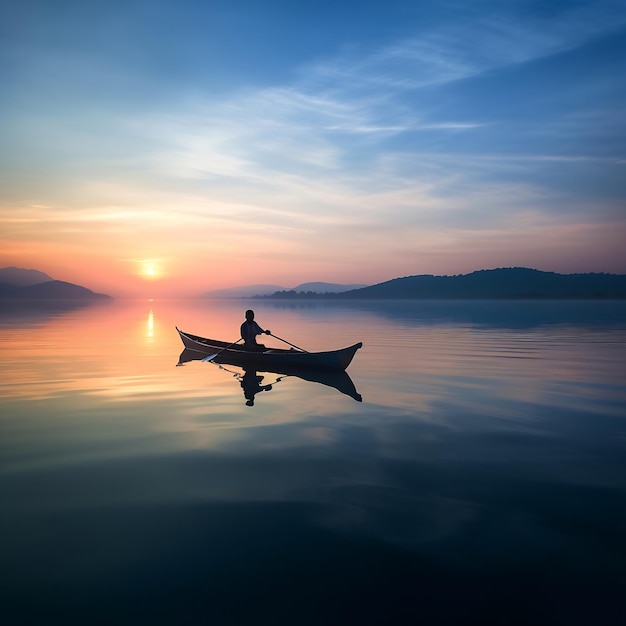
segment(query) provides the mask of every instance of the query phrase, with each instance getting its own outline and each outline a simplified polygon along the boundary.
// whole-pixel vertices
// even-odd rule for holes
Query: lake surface
[[[277,335],[308,350],[334,349],[363,341],[348,371],[354,389],[264,372],[253,406],[246,405],[239,368],[191,360],[178,367],[182,345],[175,329],[234,342],[248,301],[193,301],[121,301],[70,310],[27,312],[0,302],[0,582],[3,624],[586,624],[626,623],[626,302],[389,302],[383,303],[253,302],[258,322]],[[276,339],[264,338],[265,344],[283,347]]]

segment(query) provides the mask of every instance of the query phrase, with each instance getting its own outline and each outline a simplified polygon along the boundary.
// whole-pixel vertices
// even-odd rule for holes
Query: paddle
[[[270,332],[266,331],[266,333],[275,338],[301,351],[301,352],[308,353],[308,351],[301,348],[279,337],[278,337]]]
[[[211,361],[220,354],[224,351],[231,347],[240,342],[244,338],[239,338],[238,340],[228,345],[221,350],[214,354],[208,356],[202,359],[203,362],[209,362]]]

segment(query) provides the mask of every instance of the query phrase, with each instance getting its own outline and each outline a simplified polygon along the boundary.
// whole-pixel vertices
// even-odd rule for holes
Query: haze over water
[[[363,402],[333,387],[295,377],[258,372],[272,388],[258,393],[253,406],[246,406],[238,368],[192,361],[176,368],[183,347],[174,328],[224,340],[236,340],[247,301],[118,301],[75,310],[29,313],[3,308],[0,314],[0,499],[3,504],[0,538],[0,584],[6,624],[275,624],[366,623],[623,624],[626,575],[626,378],[626,302],[356,302],[349,305],[324,302],[253,302],[259,324],[307,350],[334,349],[360,341],[364,344],[347,371]]]

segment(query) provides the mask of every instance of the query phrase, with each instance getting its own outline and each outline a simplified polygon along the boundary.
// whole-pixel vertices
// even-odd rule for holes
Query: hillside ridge
[[[513,267],[509,268],[484,269],[467,274],[447,276],[437,276],[429,274],[401,277],[370,286],[337,294],[327,294],[323,296],[314,296],[340,300],[347,299],[566,299],[587,299],[626,298],[626,275],[609,274],[605,273],[562,274],[529,268]],[[309,294],[283,291],[272,294],[269,298],[308,298]]]

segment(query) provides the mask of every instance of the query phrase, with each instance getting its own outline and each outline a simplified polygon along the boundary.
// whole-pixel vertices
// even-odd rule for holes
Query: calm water
[[[0,304],[0,503],[0,587],[3,624],[512,624],[624,624],[626,613],[626,302],[439,302],[333,305],[318,303],[254,303],[258,321],[279,336],[311,351],[364,342],[348,370],[351,380],[330,384],[259,372],[261,386],[271,385],[246,406],[239,369],[192,360],[177,368],[182,345],[174,328],[234,342],[248,302],[120,302],[76,310],[27,313]]]

